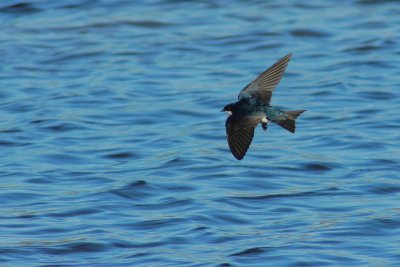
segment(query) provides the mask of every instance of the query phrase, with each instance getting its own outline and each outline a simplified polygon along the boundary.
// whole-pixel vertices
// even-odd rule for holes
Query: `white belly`
[[[264,117],[261,119],[261,123],[268,123],[269,122],[266,117]]]

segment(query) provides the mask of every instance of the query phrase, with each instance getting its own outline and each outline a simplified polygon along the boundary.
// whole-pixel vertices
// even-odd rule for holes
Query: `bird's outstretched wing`
[[[261,118],[245,117],[236,117],[232,115],[227,118],[225,126],[226,126],[227,139],[229,146],[230,150],[236,159],[241,160],[245,155],[251,143],[254,136],[254,130],[257,125],[260,121]]]
[[[280,81],[282,77],[291,58],[291,53],[282,58],[269,68],[258,76],[257,78],[250,83],[244,88],[240,91],[238,98],[240,100],[243,98],[254,98],[258,101],[263,104],[269,104],[272,96],[273,91]]]

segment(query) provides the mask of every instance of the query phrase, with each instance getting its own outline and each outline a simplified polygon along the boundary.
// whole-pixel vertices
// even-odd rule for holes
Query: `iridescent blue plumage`
[[[254,135],[254,129],[260,122],[266,131],[268,122],[273,122],[293,133],[295,132],[295,119],[306,110],[284,111],[276,107],[271,106],[270,103],[273,91],[281,79],[291,57],[290,54],[281,59],[241,90],[239,94],[237,102],[226,105],[223,110],[231,115],[226,120],[226,130],[229,147],[233,155],[239,160],[243,159],[252,140]]]
[[[276,107],[271,106],[267,106],[265,109],[267,119],[270,121],[275,122],[281,120],[287,119],[288,117],[288,115],[283,111]]]

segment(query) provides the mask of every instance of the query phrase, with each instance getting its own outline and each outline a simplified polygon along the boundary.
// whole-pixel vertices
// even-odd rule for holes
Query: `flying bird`
[[[280,81],[293,54],[289,53],[274,64],[241,90],[238,96],[238,101],[227,105],[221,110],[229,114],[225,124],[228,144],[231,152],[236,159],[241,160],[243,159],[251,143],[254,136],[254,129],[260,122],[263,129],[266,132],[268,123],[272,122],[277,124],[289,131],[295,133],[295,121],[298,116],[306,110],[302,110],[284,111],[276,107],[270,105],[270,103],[273,91]]]

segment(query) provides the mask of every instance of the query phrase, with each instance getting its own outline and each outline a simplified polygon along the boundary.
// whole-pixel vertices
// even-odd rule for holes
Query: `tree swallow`
[[[306,110],[284,111],[276,107],[271,106],[270,103],[273,91],[280,81],[291,58],[291,54],[288,54],[262,73],[254,80],[241,90],[238,96],[239,101],[227,105],[220,111],[224,111],[230,115],[227,119],[225,124],[226,128],[227,139],[230,150],[235,158],[239,160],[243,159],[251,143],[254,136],[254,129],[260,122],[265,132],[269,121],[273,122],[293,133],[295,132],[295,121],[298,116]]]

